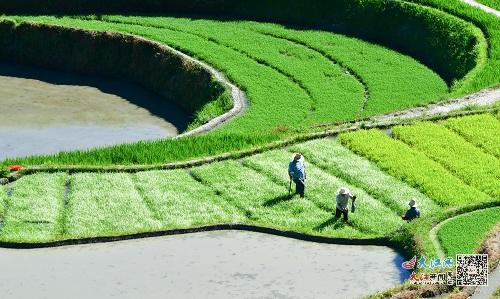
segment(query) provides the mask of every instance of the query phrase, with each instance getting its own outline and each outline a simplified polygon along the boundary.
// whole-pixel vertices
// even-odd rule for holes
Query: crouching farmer
[[[412,199],[409,203],[410,208],[409,209],[406,213],[406,214],[402,216],[402,219],[407,221],[411,221],[416,218],[420,217],[420,212],[417,208],[417,204],[415,199]]]
[[[288,172],[291,180],[295,183],[296,189],[296,194],[299,194],[302,199],[305,193],[305,181],[306,177],[305,168],[305,160],[303,155],[299,154],[295,154],[292,161],[289,163]]]
[[[344,219],[347,223],[348,219],[348,215],[349,211],[348,206],[349,199],[352,198],[352,207],[355,208],[355,204],[356,196],[351,194],[349,189],[347,188],[340,188],[337,193],[336,198],[336,209],[335,218],[340,218],[342,214]]]

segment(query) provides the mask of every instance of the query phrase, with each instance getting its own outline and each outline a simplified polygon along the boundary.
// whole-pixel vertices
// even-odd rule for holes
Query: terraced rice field
[[[438,232],[438,237],[443,249],[448,256],[454,256],[457,254],[477,252],[481,244],[494,225],[500,223],[500,207],[495,207],[464,214],[451,219],[442,225]]]
[[[406,224],[398,217],[406,211],[409,198],[416,198],[424,218],[437,214],[449,207],[459,207],[494,200],[496,189],[490,186],[495,183],[498,158],[485,152],[447,128],[450,123],[470,124],[485,119],[492,121],[490,113],[479,116],[470,116],[433,123],[425,122],[403,127],[395,127],[392,138],[377,130],[361,131],[340,135],[339,140],[331,138],[312,141],[242,159],[213,163],[199,167],[177,170],[124,173],[36,174],[24,177],[7,187],[6,192],[0,193],[4,217],[0,240],[6,242],[46,242],[60,240],[112,236],[197,227],[219,224],[241,223],[312,235],[342,238],[375,238],[388,237]],[[288,196],[289,183],[286,169],[293,152],[303,152],[307,159],[307,189],[305,199]],[[333,218],[335,193],[342,185],[350,188],[357,197],[358,208],[347,223]],[[465,180],[464,171],[473,171],[473,177],[482,177],[481,181]],[[453,159],[455,152],[438,150],[442,148],[453,148],[459,150],[461,159]],[[477,161],[474,170],[470,170],[462,164],[472,163],[474,157]],[[410,139],[414,135],[427,137],[423,139]],[[466,128],[480,127],[476,123]],[[419,141],[428,139],[431,143]]]
[[[356,117],[376,114],[424,104],[445,96],[448,90],[446,84],[438,75],[408,56],[356,39],[321,31],[298,31],[278,25],[252,22],[232,22],[162,17],[111,16],[100,16],[98,20],[88,18],[16,17],[17,21],[30,21],[102,31],[113,31],[139,35],[171,46],[203,60],[219,69],[246,91],[252,107],[244,116],[225,126],[224,130],[254,131],[288,125],[299,127],[325,122],[348,120]]]

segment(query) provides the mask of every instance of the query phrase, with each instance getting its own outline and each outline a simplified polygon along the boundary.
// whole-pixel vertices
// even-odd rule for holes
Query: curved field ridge
[[[231,90],[231,93],[239,96],[234,99],[237,112],[241,111],[243,105],[239,90],[233,85],[222,79],[221,75],[211,68],[192,59],[167,46],[141,38],[114,33],[102,33],[41,24],[16,23],[7,19],[0,22],[0,59],[16,63],[28,64],[60,70],[77,72],[89,75],[103,75],[128,80],[143,86],[159,94],[168,100],[178,105],[189,114],[202,113],[207,105],[221,105],[220,110],[228,110],[222,102],[228,96],[226,89]],[[194,115],[192,126],[200,122]],[[58,59],[53,59],[54,52],[58,55]],[[234,110],[228,115],[235,115]],[[95,51],[96,47],[102,51]]]
[[[483,241],[494,225],[500,223],[500,207],[496,207],[472,212],[452,218],[441,224],[439,229],[437,232],[438,237],[444,251],[449,256],[455,256],[455,254],[476,253]]]

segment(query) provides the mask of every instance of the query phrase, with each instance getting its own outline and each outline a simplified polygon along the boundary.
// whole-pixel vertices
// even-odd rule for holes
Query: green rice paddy
[[[409,199],[416,198],[424,220],[440,214],[450,207],[465,207],[493,200],[487,179],[495,176],[497,157],[488,154],[444,126],[450,122],[460,122],[462,118],[436,123],[424,122],[409,126],[394,128],[394,137],[390,137],[377,130],[359,131],[340,135],[339,140],[330,138],[301,143],[284,149],[271,151],[238,160],[230,160],[187,169],[130,173],[35,174],[24,177],[8,186],[9,192],[0,193],[3,205],[3,226],[0,232],[0,240],[6,242],[32,243],[109,236],[115,236],[225,224],[240,223],[333,238],[390,238],[403,228],[412,225],[401,220],[400,216],[406,211]],[[302,152],[306,157],[307,186],[305,199],[289,195],[289,182],[287,166],[294,152]],[[334,217],[336,191],[342,187],[348,187],[357,197],[357,209],[346,223]],[[453,164],[446,151],[428,150],[427,143],[413,143],[413,135],[426,137],[436,147],[453,147],[460,151],[461,157]],[[484,164],[474,170],[483,181],[483,185],[463,179],[465,168],[461,165],[474,158]],[[490,117],[486,114],[481,117],[463,117],[466,122]],[[403,138],[407,144],[393,138]]]
[[[487,234],[490,232],[494,225],[500,222],[500,207],[496,207],[465,214],[452,219],[443,225],[438,232],[438,237],[446,254],[450,256],[454,256],[458,254],[477,252]]]
[[[409,252],[435,254],[428,235],[430,228],[451,215],[467,212],[442,225],[438,237],[447,255],[475,252],[491,228],[499,222],[500,166],[500,113],[495,112],[394,127],[386,130],[359,130],[334,137],[305,142],[247,157],[235,156],[231,159],[183,169],[134,172],[34,173],[0,188],[0,243],[40,243],[87,238],[124,236],[133,234],[195,228],[221,224],[245,224],[317,236],[352,239],[383,239],[397,242]],[[136,35],[175,48],[218,69],[246,93],[249,101],[248,111],[209,134],[185,138],[143,142],[77,152],[65,152],[50,156],[18,158],[0,162],[1,167],[13,164],[29,166],[89,166],[157,165],[252,149],[301,134],[317,131],[317,125],[339,123],[436,102],[498,85],[500,81],[500,34],[498,19],[458,1],[440,0],[409,0],[400,6],[422,13],[423,19],[434,27],[428,29],[435,39],[428,45],[420,45],[416,34],[413,52],[400,45],[397,50],[415,56],[411,57],[388,47],[392,41],[378,40],[379,44],[344,34],[342,25],[336,24],[329,29],[201,16],[188,17],[116,15],[102,14],[55,16],[3,15],[3,19]],[[307,185],[305,199],[289,193],[288,162],[296,151],[306,156]],[[357,209],[346,222],[334,217],[336,192],[341,187],[348,187],[357,197]],[[410,223],[400,219],[412,197],[417,201],[423,217]],[[457,44],[444,53],[432,53],[444,34]],[[199,120],[221,112],[220,102],[200,111]],[[427,60],[420,50],[444,58],[438,61]],[[462,54],[464,42],[472,50]],[[461,57],[465,65],[455,65],[457,57]],[[412,37],[412,28],[400,28]],[[442,27],[456,30],[443,33]]]

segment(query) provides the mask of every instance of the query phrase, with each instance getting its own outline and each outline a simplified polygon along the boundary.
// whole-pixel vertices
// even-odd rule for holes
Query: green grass
[[[5,212],[3,228],[0,231],[0,240],[6,242],[21,242],[34,243],[51,241],[60,237],[62,233],[62,223],[63,219],[65,183],[67,178],[66,174],[37,174],[25,177],[14,183],[12,194],[9,198],[4,198],[5,206]]]
[[[290,148],[295,152],[300,152],[304,154],[309,162],[355,186],[361,188],[367,192],[373,197],[379,200],[392,209],[402,214],[408,209],[408,203],[410,199],[415,198],[417,199],[422,215],[434,213],[439,207],[429,198],[417,190],[398,180],[393,177],[389,176],[368,160],[356,155],[351,151],[341,145],[336,139],[328,138],[309,142],[297,145]]]
[[[160,221],[162,229],[180,229],[215,224],[236,223],[241,222],[245,218],[240,211],[226,201],[221,199],[213,190],[197,182],[184,170],[176,170],[172,171],[162,171],[142,172],[135,175],[137,186],[140,193],[151,210],[153,215],[156,220]]]
[[[486,152],[500,158],[500,133],[500,120],[491,114],[480,114],[471,116],[449,119],[443,124],[450,129],[451,129],[459,134],[469,142],[482,149]]]
[[[357,197],[357,208],[356,212],[350,214],[349,225],[355,229],[367,235],[378,236],[384,236],[400,227],[403,223],[399,217],[397,212],[393,211],[380,202],[369,195],[362,189],[352,186],[344,181],[325,172],[310,163],[306,163],[306,170],[307,175],[306,186],[306,199],[312,202],[321,209],[331,213],[335,213],[335,198],[337,190],[343,187],[348,187]],[[287,168],[291,158],[291,153],[287,151],[273,151],[258,155],[245,160],[244,164],[260,172],[265,174],[284,189],[288,188],[289,179],[288,178]],[[328,221],[326,224],[332,225]]]
[[[462,85],[458,90],[459,94],[465,94],[474,92],[486,87],[497,86],[500,84],[500,27],[498,24],[498,18],[494,15],[484,12],[459,0],[408,0],[411,2],[427,5],[439,9],[456,16],[473,24],[482,30],[486,37],[488,45],[488,57],[478,57],[478,63],[479,67],[474,70],[463,79]]]
[[[447,86],[439,76],[415,60],[385,48],[342,35],[318,31],[299,31],[272,24],[249,22],[225,22],[179,18],[155,17],[91,16],[80,19],[65,17],[26,17],[12,17],[19,21],[31,21],[101,31],[114,31],[135,34],[172,46],[204,61],[222,71],[247,93],[251,107],[246,113],[206,137],[186,140],[168,140],[117,146],[94,150],[65,153],[58,155],[15,159],[2,164],[18,163],[26,165],[58,165],[79,164],[84,165],[151,164],[182,160],[246,148],[280,138],[284,134],[276,134],[261,136],[263,132],[283,132],[289,134],[313,124],[349,120],[356,117],[391,111],[435,101],[447,95]],[[216,107],[207,107],[198,118],[201,123],[211,118]],[[220,142],[221,139],[231,139],[231,142]],[[365,104],[365,91],[369,99]],[[401,78],[395,81],[390,78]]]
[[[465,184],[436,162],[431,160],[422,153],[397,140],[392,139],[379,130],[369,130],[343,134],[339,137],[340,141],[349,148],[356,153],[367,158],[375,163],[389,174],[407,183],[411,186],[418,189],[442,206],[458,206],[480,202],[491,198],[484,193],[476,189]]]
[[[234,160],[210,165],[193,170],[193,175],[216,190],[223,198],[244,212],[247,218],[246,223],[274,228],[284,230],[288,230],[317,235],[322,235],[340,237],[359,237],[363,236],[350,226],[346,226],[341,223],[334,223],[324,228],[325,224],[331,223],[333,217],[330,213],[318,207],[309,200],[296,197],[289,199],[287,187],[275,184],[271,179],[243,166]]]
[[[455,256],[455,254],[462,254],[475,253],[479,248],[484,239],[494,225],[500,222],[500,207],[495,207],[465,214],[452,219],[448,222],[442,225],[438,232],[438,237],[446,254],[451,256]]]
[[[6,204],[8,200],[7,191],[5,187],[0,185],[0,222],[4,222],[3,221],[5,214],[5,210]]]
[[[477,1],[485,5],[500,11],[500,1],[498,0],[479,0]]]
[[[65,230],[66,238],[87,238],[101,236],[113,236],[154,230],[160,227],[159,222],[153,218],[152,213],[139,193],[130,174],[123,173],[117,174],[86,174],[75,174],[71,178],[71,192],[68,199],[66,215]]]
[[[409,145],[413,148],[425,154],[426,156],[442,165],[457,177],[471,186],[488,194],[494,198],[500,198],[500,160],[491,155],[487,154],[464,139],[441,125],[425,122],[409,126],[400,126],[393,129],[394,134],[397,139],[401,140]]]

